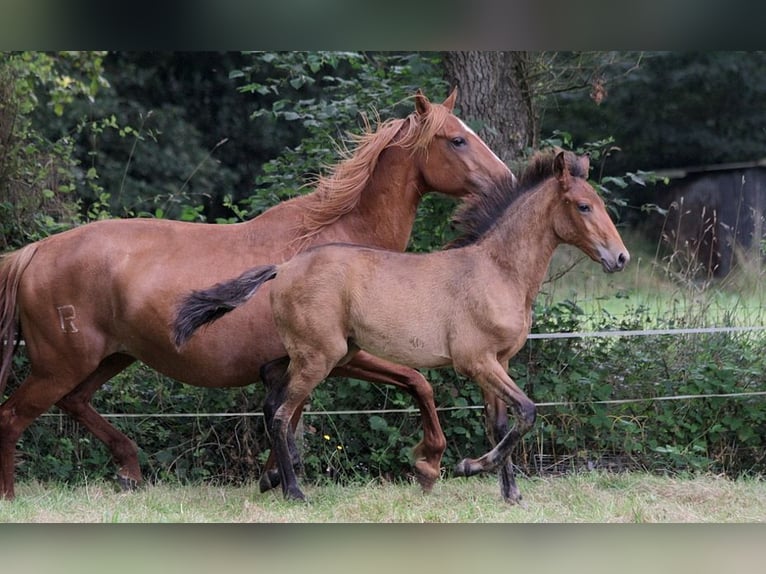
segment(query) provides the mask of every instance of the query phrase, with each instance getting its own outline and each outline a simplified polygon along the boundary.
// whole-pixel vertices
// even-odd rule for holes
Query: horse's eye
[[[578,210],[582,213],[589,213],[591,210],[591,206],[588,204],[584,203],[580,203],[579,205],[578,203]]]
[[[468,143],[467,142],[465,138],[461,136],[456,136],[458,137],[453,137],[451,140],[451,144],[455,147],[460,147],[464,146]]]

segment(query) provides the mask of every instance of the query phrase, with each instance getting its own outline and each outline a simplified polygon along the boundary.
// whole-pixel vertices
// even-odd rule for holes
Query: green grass
[[[713,476],[682,478],[655,476],[640,472],[615,474],[592,472],[557,477],[520,479],[519,483],[525,498],[524,506],[511,506],[501,501],[494,477],[441,479],[431,494],[425,496],[415,484],[373,483],[341,486],[334,484],[304,487],[310,503],[304,504],[285,501],[279,492],[258,493],[256,485],[233,487],[206,485],[151,485],[129,493],[117,492],[112,484],[102,483],[73,487],[51,484],[29,483],[18,485],[16,501],[0,503],[0,522],[25,523],[221,523],[560,523],[741,523],[766,522],[766,482],[756,478],[727,479]]]
[[[701,281],[682,271],[669,272],[667,262],[660,258],[652,247],[632,234],[626,234],[624,240],[631,254],[631,261],[623,273],[605,274],[599,265],[587,258],[577,249],[567,246],[560,247],[556,252],[548,276],[554,278],[562,274],[562,278],[543,283],[540,298],[548,303],[571,299],[588,313],[596,316],[604,312],[619,318],[634,312],[639,307],[646,307],[650,318],[683,320],[684,325],[703,326],[720,326],[729,325],[754,326],[766,324],[766,271],[759,262],[740,256],[741,265],[724,280]]]

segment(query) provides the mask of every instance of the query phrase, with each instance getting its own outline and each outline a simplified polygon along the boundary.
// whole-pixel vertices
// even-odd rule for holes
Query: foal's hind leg
[[[279,393],[272,396],[274,402],[267,401],[270,412],[269,434],[278,464],[284,497],[288,499],[305,500],[305,496],[299,488],[289,445],[289,424],[298,407],[302,405],[316,386],[328,375],[331,370],[349,351],[345,339],[341,339],[335,344],[333,340],[325,341],[323,351],[302,347],[293,352],[287,372],[287,383],[280,388]]]
[[[267,435],[272,424],[274,415],[278,407],[284,400],[284,388],[287,381],[287,367],[289,363],[289,357],[285,357],[268,362],[262,366],[259,374],[267,392],[263,408]],[[275,450],[272,443],[268,458],[265,464],[264,472],[259,481],[259,488],[262,493],[277,487],[280,483],[280,477],[276,459]],[[302,462],[295,441],[295,432],[302,413],[304,402],[296,410],[290,421],[290,432],[288,436],[288,443],[294,468],[297,474],[302,474]]]
[[[102,361],[98,368],[72,391],[58,401],[56,405],[68,414],[107,446],[117,466],[117,482],[123,490],[133,489],[143,481],[138,460],[138,449],[136,444],[99,414],[90,403],[95,392],[106,382],[133,363],[135,359],[129,356],[117,354],[108,357]]]

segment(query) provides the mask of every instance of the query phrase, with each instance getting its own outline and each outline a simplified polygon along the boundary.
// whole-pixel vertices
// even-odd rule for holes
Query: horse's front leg
[[[345,376],[377,383],[389,384],[405,390],[414,398],[420,411],[423,429],[423,440],[415,446],[413,451],[414,459],[415,475],[424,492],[430,492],[440,475],[442,457],[446,447],[446,439],[439,421],[434,398],[433,388],[421,373],[411,368],[394,364],[360,350],[348,364],[334,369],[330,375]]]
[[[477,459],[464,459],[455,467],[455,474],[459,476],[469,476],[494,470],[501,464],[505,464],[521,437],[532,428],[536,417],[536,408],[534,404],[513,381],[499,362],[491,356],[481,361],[475,361],[462,365],[456,362],[455,366],[458,371],[476,381],[481,387],[485,395],[492,393],[502,398],[512,409],[516,419],[514,425],[489,452]],[[506,500],[511,503],[521,502],[521,495],[518,489],[510,488]],[[513,478],[513,470],[511,466],[510,473]]]

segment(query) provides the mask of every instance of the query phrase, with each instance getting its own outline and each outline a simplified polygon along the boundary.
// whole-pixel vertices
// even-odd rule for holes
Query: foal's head
[[[410,144],[413,150],[424,188],[423,192],[435,190],[457,197],[482,191],[495,185],[512,176],[510,170],[478,136],[472,129],[452,113],[457,94],[456,88],[442,104],[433,104],[419,91],[415,97],[416,115],[420,129],[416,140]]]
[[[630,256],[616,228],[608,214],[604,202],[588,182],[589,160],[587,156],[577,156],[571,152],[559,151],[553,158],[553,172],[560,199],[552,215],[556,234],[564,242],[578,247],[592,259],[601,263],[605,272],[621,271],[629,261]]]

